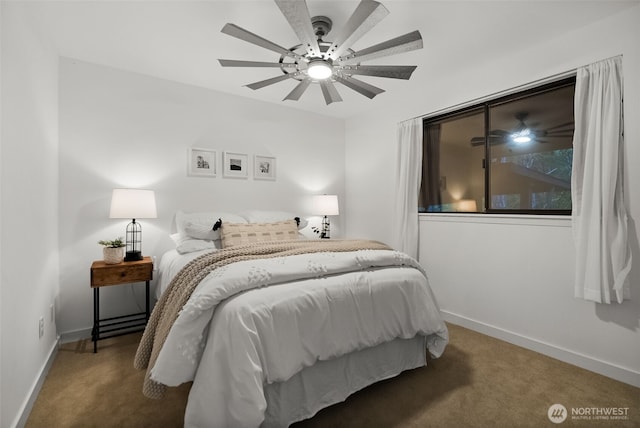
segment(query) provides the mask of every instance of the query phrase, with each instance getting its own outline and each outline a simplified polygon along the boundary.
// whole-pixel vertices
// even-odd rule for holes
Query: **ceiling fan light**
[[[312,60],[309,64],[307,69],[307,73],[312,79],[317,80],[323,80],[329,78],[333,73],[333,69],[331,65],[327,61],[323,60]]]
[[[511,133],[511,138],[513,142],[521,144],[529,143],[532,139],[530,130],[527,128],[524,129],[519,131],[512,134]]]

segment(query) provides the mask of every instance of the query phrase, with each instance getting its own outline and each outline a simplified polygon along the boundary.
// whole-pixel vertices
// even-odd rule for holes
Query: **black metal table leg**
[[[93,288],[94,294],[94,315],[92,333],[92,338],[94,346],[94,353],[97,353],[97,344],[99,337],[100,332],[99,331],[99,288]]]
[[[146,281],[146,285],[145,289],[146,295],[146,315],[145,319],[147,323],[149,321],[150,313],[150,281]]]

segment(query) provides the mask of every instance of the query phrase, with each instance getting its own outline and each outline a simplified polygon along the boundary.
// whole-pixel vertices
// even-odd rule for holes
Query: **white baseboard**
[[[636,387],[640,387],[640,373],[627,368],[622,367],[567,349],[553,345],[516,333],[453,313],[446,311],[441,311],[444,319],[446,321],[513,344],[542,354],[579,367]]]
[[[25,400],[19,413],[12,426],[20,428],[25,426],[29,416],[50,369],[56,357],[60,341],[60,337],[57,337],[50,350],[48,356],[31,388],[30,392]]]
[[[91,328],[82,329],[69,332],[65,332],[60,334],[60,344],[62,344],[79,341],[85,339],[91,338]]]

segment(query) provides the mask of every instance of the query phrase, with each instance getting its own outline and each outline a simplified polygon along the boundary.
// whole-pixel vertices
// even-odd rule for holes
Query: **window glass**
[[[490,101],[471,108],[424,120],[422,186],[419,199],[419,212],[476,212],[499,213],[571,214],[571,186],[572,140],[574,127],[573,106],[575,87],[575,77]]]
[[[490,201],[489,210],[544,211],[571,210],[571,186],[572,140],[574,126],[573,107],[574,89],[572,85],[538,93],[489,107],[489,160],[488,168]]]
[[[483,167],[484,143],[472,140],[477,136],[484,134],[484,108],[477,108],[425,123],[423,138],[423,190],[420,195],[419,212],[475,212],[481,208],[484,195],[484,172]]]

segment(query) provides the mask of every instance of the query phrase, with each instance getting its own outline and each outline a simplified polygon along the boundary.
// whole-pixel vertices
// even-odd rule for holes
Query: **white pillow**
[[[176,245],[176,249],[179,254],[185,254],[197,251],[204,250],[216,250],[221,248],[221,241],[219,240],[214,241],[210,240],[194,239],[188,236],[177,233],[171,235],[171,239],[173,240]]]
[[[176,214],[176,224],[178,233],[195,239],[212,240],[220,240],[220,228],[214,231],[213,227],[220,218],[224,222],[235,223],[242,223],[246,224],[248,222],[242,217],[231,213],[221,212],[199,212],[187,213],[179,210]]]
[[[273,223],[291,220],[298,216],[300,221],[296,228],[303,229],[308,225],[308,221],[302,217],[289,212],[283,211],[257,210],[247,210],[237,213],[249,223]]]

